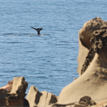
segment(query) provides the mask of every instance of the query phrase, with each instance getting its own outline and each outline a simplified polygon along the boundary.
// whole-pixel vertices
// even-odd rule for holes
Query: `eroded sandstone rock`
[[[79,102],[75,103],[62,104],[58,104],[58,103],[50,105],[49,107],[90,107],[94,105],[96,105],[96,103],[90,98],[92,97],[87,96],[83,96],[85,97],[80,98]]]
[[[80,28],[79,35],[79,47],[78,62],[78,69],[77,70],[80,75],[81,75],[81,69],[87,55],[91,46],[91,41],[90,41],[92,33],[93,33],[93,31],[101,29],[107,29],[107,22],[102,20],[102,19],[98,17],[96,18],[95,18],[86,22],[83,26],[81,30]]]
[[[73,103],[67,104],[60,104],[54,103],[56,104],[53,104],[47,107],[76,107],[74,106],[78,104]]]
[[[24,77],[14,77],[13,81],[12,88],[11,92],[4,90],[6,89],[1,89],[0,92],[0,106],[9,107],[13,107],[11,106],[17,107],[22,106],[20,107],[24,107],[24,105],[25,97],[24,99],[25,95],[25,92],[28,84],[26,83],[28,82],[26,82]]]
[[[57,98],[54,94],[50,93],[46,92],[48,91],[39,92],[38,89],[33,86],[31,86],[29,90],[28,94],[26,98],[28,101],[31,107],[35,106],[42,107],[46,107],[51,104],[54,103],[58,102],[57,101]]]
[[[83,27],[80,31],[79,34],[79,38],[81,45],[80,45],[81,47],[79,52],[78,60],[79,66],[78,71],[81,76],[77,79],[62,89],[62,90],[58,98],[58,103],[61,104],[65,104],[78,102],[79,99],[84,96],[89,96],[97,103],[107,100],[107,91],[106,93],[107,85],[107,22],[104,21],[100,18],[95,18],[85,23]]]
[[[79,104],[83,106],[89,106],[96,105],[96,101],[95,103],[91,98],[92,97],[87,96],[83,96],[85,97],[80,98]]]

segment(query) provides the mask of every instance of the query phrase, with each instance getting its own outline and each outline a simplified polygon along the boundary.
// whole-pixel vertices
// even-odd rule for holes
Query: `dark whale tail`
[[[31,28],[32,28],[37,31],[38,35],[40,35],[40,31],[44,28],[35,28],[31,26]]]

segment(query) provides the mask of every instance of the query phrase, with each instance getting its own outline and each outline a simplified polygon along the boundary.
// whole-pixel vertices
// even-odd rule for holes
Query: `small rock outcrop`
[[[25,99],[25,95],[26,89],[28,85],[27,82],[26,82],[24,77],[15,77],[13,80],[12,88],[11,91],[6,91],[8,90],[2,89],[0,91],[0,106],[9,107],[13,107],[11,106],[17,107],[22,106],[20,107],[24,107],[25,102],[26,100]],[[29,105],[30,104],[26,105],[29,106]]]
[[[37,88],[33,86],[31,86],[29,90],[28,94],[26,98],[28,101],[31,107],[37,106],[40,107],[47,107],[49,105],[57,102],[57,98],[54,94],[50,93],[46,92],[48,91],[39,92]]]

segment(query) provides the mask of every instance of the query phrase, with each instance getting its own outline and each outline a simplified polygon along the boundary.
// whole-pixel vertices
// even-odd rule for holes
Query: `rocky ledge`
[[[23,77],[14,77],[12,81],[11,81],[5,86],[0,88],[0,106],[11,107],[9,106],[19,107],[17,106],[26,107],[75,107],[107,107],[107,97],[106,93],[107,85],[107,22],[102,20],[102,19],[98,17],[93,19],[86,22],[80,30],[79,33],[79,45],[78,64],[78,68],[77,70],[79,74],[79,77],[72,82],[70,84],[63,88],[59,95],[60,96],[55,96],[55,95],[46,91],[40,92],[38,90],[35,86],[31,86],[27,95],[25,94],[28,84],[25,80],[25,78]]]

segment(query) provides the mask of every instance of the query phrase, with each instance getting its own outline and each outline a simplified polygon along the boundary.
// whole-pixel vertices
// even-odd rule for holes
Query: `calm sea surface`
[[[27,93],[31,85],[33,85],[38,88],[39,92],[45,90],[49,92],[53,93],[58,96],[63,87],[71,83],[74,79],[78,77],[77,69],[78,63],[77,65],[78,47],[78,35],[79,29],[81,29],[84,23],[89,20],[96,17],[100,17],[104,20],[107,20],[107,0],[0,0],[0,86],[6,85],[8,81],[13,79],[13,77],[20,76],[24,76],[29,85],[27,91]],[[38,27],[42,27],[41,36],[36,35],[37,32],[29,26]]]

